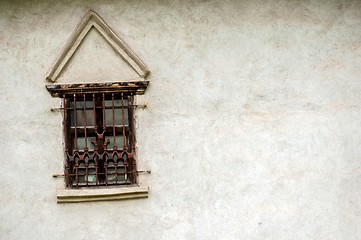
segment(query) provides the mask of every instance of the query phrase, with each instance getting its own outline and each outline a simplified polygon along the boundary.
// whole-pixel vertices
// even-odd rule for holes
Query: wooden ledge
[[[142,198],[148,198],[148,186],[136,186],[134,187],[107,188],[91,189],[90,188],[84,189],[61,189],[57,190],[57,203],[72,203],[85,202],[108,201],[113,201],[129,199]]]
[[[92,83],[70,84],[62,84],[46,85],[46,89],[51,93],[52,97],[63,97],[63,95],[69,95],[83,93],[83,94],[100,93],[133,93],[139,95],[144,94],[145,91],[150,81],[131,81],[129,82],[118,82],[96,83]]]

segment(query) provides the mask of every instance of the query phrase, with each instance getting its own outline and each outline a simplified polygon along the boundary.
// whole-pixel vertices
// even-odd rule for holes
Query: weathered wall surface
[[[0,197],[0,239],[271,239],[361,239],[361,112],[361,1],[284,1],[103,1],[0,1],[0,110],[0,146],[1,150]],[[63,166],[61,113],[50,112],[50,108],[60,106],[60,100],[51,98],[44,86],[47,73],[82,17],[89,8],[98,12],[117,34],[122,37],[151,69],[150,85],[145,95],[137,98],[139,103],[148,102],[148,109],[137,111],[138,160],[140,170],[151,169],[151,175],[141,175],[141,184],[150,186],[150,197],[143,200],[56,205],[56,189],[64,187],[63,179],[52,179],[52,174],[63,172]],[[111,61],[111,54],[96,36],[78,54],[79,62],[72,63],[62,77],[64,81],[87,79],[95,81],[104,75],[112,79],[118,76],[118,63]],[[107,65],[109,70],[98,68],[85,69],[88,53],[89,61]],[[131,77],[131,72],[125,70],[124,76]]]

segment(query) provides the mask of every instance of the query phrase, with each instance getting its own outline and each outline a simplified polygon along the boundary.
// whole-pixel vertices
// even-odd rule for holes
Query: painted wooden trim
[[[132,81],[130,82],[120,82],[98,83],[92,83],[70,84],[58,84],[46,85],[46,89],[51,93],[52,97],[63,97],[63,95],[69,95],[81,93],[85,94],[100,93],[132,93],[138,95],[142,95],[146,91],[149,81]]]
[[[144,198],[148,198],[148,193],[149,189],[148,186],[136,186],[134,187],[107,188],[97,188],[92,189],[88,188],[84,189],[61,189],[57,190],[57,203],[72,203],[85,202],[108,201],[113,201],[129,199]]]
[[[106,41],[112,48],[131,68],[135,70],[140,77],[145,78],[150,74],[150,70],[142,61],[121,38],[117,36],[114,32],[96,12],[89,10],[82,20],[77,28],[69,40],[58,59],[56,61],[54,65],[51,69],[47,78],[46,79],[51,82],[55,82],[84,39],[92,28],[95,28]]]

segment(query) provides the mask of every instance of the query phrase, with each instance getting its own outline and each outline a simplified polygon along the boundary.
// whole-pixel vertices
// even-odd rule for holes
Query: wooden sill
[[[85,202],[108,201],[113,201],[129,199],[144,198],[148,197],[148,186],[136,186],[134,187],[107,188],[93,189],[88,188],[86,189],[57,189],[57,203],[72,203]]]

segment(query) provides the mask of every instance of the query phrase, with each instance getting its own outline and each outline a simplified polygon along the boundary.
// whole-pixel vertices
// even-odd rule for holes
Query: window
[[[65,169],[66,187],[79,187],[102,186],[119,185],[132,185],[136,183],[137,179],[136,162],[134,157],[135,145],[133,102],[133,94],[115,93],[98,93],[88,94],[79,93],[79,94],[63,95],[64,119],[65,151],[66,158]]]
[[[148,186],[139,186],[135,150],[135,110],[137,106],[135,102],[135,95],[140,95],[144,93],[150,81],[133,81],[129,82],[99,83],[56,85],[45,86],[52,96],[62,98],[63,114],[65,164],[64,165],[66,189],[58,189],[57,194],[58,203],[115,200],[135,198],[143,198],[148,196]],[[111,186],[118,186],[118,188],[111,188]]]
[[[46,79],[53,84],[45,86],[52,96],[62,98],[64,113],[64,144],[65,158],[64,171],[66,189],[57,189],[57,197],[58,203],[75,202],[104,201],[148,197],[148,187],[143,185],[139,182],[135,153],[135,95],[144,94],[149,82],[145,80],[150,75],[150,70],[122,39],[117,36],[98,14],[90,10],[85,15],[50,71]],[[106,75],[101,77],[100,82],[94,83],[54,84],[62,73],[67,70],[66,66],[76,53],[80,45],[92,29],[95,29],[128,66],[132,68],[139,77],[140,81],[114,82],[109,82]],[[81,82],[86,81],[87,76],[83,76]],[[63,174],[55,174],[60,177]]]

